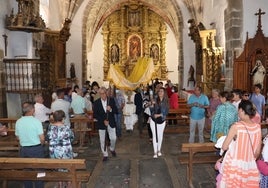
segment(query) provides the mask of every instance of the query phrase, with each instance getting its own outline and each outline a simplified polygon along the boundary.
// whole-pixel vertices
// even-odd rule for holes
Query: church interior
[[[1,15],[0,30],[2,34],[2,40],[0,40],[1,58],[1,95],[0,99],[1,107],[0,114],[4,117],[15,117],[19,114],[21,109],[13,108],[34,94],[39,92],[49,96],[56,87],[64,87],[77,84],[81,86],[87,81],[96,81],[101,85],[109,86],[112,82],[108,77],[108,73],[113,64],[127,79],[140,57],[149,57],[153,61],[154,71],[148,76],[151,80],[158,78],[164,82],[168,79],[173,83],[177,85],[179,89],[192,90],[195,84],[202,86],[207,95],[212,88],[218,88],[222,90],[231,90],[238,87],[249,90],[253,80],[248,73],[253,69],[256,58],[266,63],[267,59],[267,37],[268,25],[266,24],[267,12],[264,0],[259,0],[253,3],[251,1],[241,0],[234,2],[226,0],[217,1],[213,0],[205,1],[182,0],[154,1],[101,1],[73,0],[69,1],[61,0],[50,1],[46,0],[34,1],[12,0],[1,2]],[[260,42],[250,42],[260,33],[261,37],[255,40]],[[74,65],[74,76],[70,72],[71,65]],[[244,50],[244,57],[238,58]],[[239,62],[236,67],[235,58]],[[261,46],[254,46],[257,43]],[[127,88],[136,86],[130,85]],[[263,91],[266,93],[266,86]]]
[[[1,108],[0,113],[2,117],[16,117],[20,112],[20,108],[13,108],[34,94],[39,93],[50,96],[55,88],[78,84],[82,87],[86,81],[96,81],[101,85],[108,86],[112,84],[116,85],[123,78],[117,77],[114,82],[108,74],[109,70],[118,76],[117,69],[129,85],[118,86],[132,90],[138,85],[130,85],[134,82],[139,83],[147,82],[156,78],[164,82],[169,79],[181,89],[192,90],[196,84],[203,87],[206,94],[209,94],[211,89],[230,90],[237,88],[251,90],[252,78],[249,73],[254,66],[257,59],[262,60],[266,69],[267,55],[267,36],[268,26],[265,21],[268,16],[264,0],[254,2],[243,0],[236,1],[226,0],[217,1],[213,0],[205,1],[197,0],[137,1],[133,0],[117,1],[61,0],[50,1],[46,0],[35,1],[25,0],[1,1],[1,15],[0,30],[2,34],[2,40],[0,40],[1,60],[1,94],[0,98]],[[136,78],[129,79],[138,59],[144,57],[150,58],[153,63],[153,71],[144,76],[143,81]],[[266,79],[265,75],[263,92],[266,93]],[[75,72],[71,76],[71,66]],[[47,105],[52,101],[48,100]]]
[[[118,88],[126,92],[135,90],[142,84],[152,84],[156,78],[165,84],[169,80],[178,87],[180,98],[187,98],[187,91],[192,92],[196,86],[202,87],[205,94],[210,96],[212,88],[222,91],[230,91],[234,88],[252,92],[256,83],[260,83],[262,87],[262,94],[267,97],[268,93],[268,11],[267,0],[139,0],[4,0],[0,0],[0,118],[20,118],[22,109],[21,105],[24,101],[33,100],[36,94],[41,93],[44,97],[46,107],[50,107],[52,100],[52,93],[58,88],[72,87],[76,85],[82,88],[87,84],[96,82],[101,86]],[[261,65],[263,69],[260,77],[257,77],[258,69]]]

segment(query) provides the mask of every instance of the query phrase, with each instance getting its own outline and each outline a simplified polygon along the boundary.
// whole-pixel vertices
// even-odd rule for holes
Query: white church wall
[[[225,50],[225,40],[224,21],[224,10],[226,9],[227,5],[227,1],[225,0],[217,1],[219,0],[206,0],[208,1],[204,1],[203,21],[202,21],[206,29],[216,29],[216,39],[215,37],[216,43],[216,47],[223,47]]]
[[[17,5],[18,7],[16,0],[12,0],[8,1],[0,1],[0,17],[3,19],[0,19],[0,31],[1,35],[0,36],[1,38],[0,43],[0,47],[4,52],[5,46],[5,44],[2,35],[6,34],[8,38],[7,39],[7,56],[4,58],[8,58],[13,57],[12,46],[11,42],[13,37],[11,34],[12,32],[6,29],[5,26],[5,21],[6,15],[10,15],[12,10],[13,9],[14,9],[14,13],[17,13]]]
[[[184,67],[183,74],[183,84],[182,88],[184,88],[187,90],[192,90],[194,87],[193,83],[189,83],[189,85],[187,85],[188,73],[190,66],[192,65],[196,71],[195,62],[195,45],[194,43],[188,35],[189,31],[189,29],[188,20],[191,19],[190,15],[187,8],[182,1],[179,1],[177,0],[183,16],[183,28],[182,32],[183,32],[182,38],[183,54]]]
[[[81,87],[83,83],[81,83],[82,81],[82,24],[84,11],[88,1],[83,1],[83,2],[80,7],[72,21],[70,29],[71,36],[70,37],[66,44],[66,53],[67,51],[66,58],[66,64],[67,62],[66,69],[66,73],[67,77],[70,77],[70,64],[75,62],[75,66],[76,76],[78,80],[78,85]]]
[[[31,40],[31,36],[32,34],[24,32],[16,31],[12,32],[9,32],[9,45],[8,54],[7,58],[31,58],[30,50],[32,47],[32,42],[27,40]]]
[[[178,52],[179,54],[178,50],[177,46],[178,46],[175,41],[176,41],[174,34],[168,25],[167,26],[167,31],[168,33],[166,37],[166,64],[169,72],[168,75],[168,79],[170,79],[172,83],[178,83]]]
[[[47,16],[48,20],[48,22],[46,24],[47,27],[52,30],[60,30],[62,28],[64,21],[65,17],[66,18],[65,8],[64,3],[60,0],[50,0],[49,3],[49,15]]]
[[[253,38],[255,36],[257,28],[258,22],[258,16],[255,15],[259,10],[261,7],[262,12],[266,12],[265,14],[261,16],[262,24],[262,29],[265,36],[268,37],[268,4],[267,0],[253,0],[255,1],[249,0],[244,0],[243,3],[243,22],[244,20],[243,29],[243,34],[241,35],[243,43],[243,45],[246,39],[246,35],[247,31],[248,33],[249,38]]]
[[[107,85],[107,83],[104,83],[103,78],[103,64],[104,66],[103,60],[104,56],[103,55],[104,50],[103,41],[103,37],[101,33],[102,29],[101,27],[100,29],[97,33],[94,39],[91,52],[88,52],[88,59],[87,76],[88,80],[93,81],[97,81],[101,87],[102,86]]]

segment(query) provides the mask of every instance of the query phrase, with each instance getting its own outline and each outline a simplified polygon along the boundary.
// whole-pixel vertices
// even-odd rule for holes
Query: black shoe
[[[103,157],[103,160],[101,161],[105,162],[108,161],[108,157]]]
[[[116,157],[116,152],[115,151],[111,151],[112,156],[115,157]]]

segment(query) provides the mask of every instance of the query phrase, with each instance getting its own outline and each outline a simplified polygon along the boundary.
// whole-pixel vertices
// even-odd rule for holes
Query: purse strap
[[[249,132],[244,122],[241,122],[244,126],[248,134],[251,146],[253,156],[254,156],[254,152],[253,145]]]

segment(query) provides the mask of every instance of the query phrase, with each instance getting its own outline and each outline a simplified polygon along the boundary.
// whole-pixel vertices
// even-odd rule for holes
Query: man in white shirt
[[[57,91],[57,96],[58,98],[51,104],[51,108],[52,112],[54,112],[58,110],[63,110],[65,114],[65,121],[64,123],[65,125],[70,127],[70,121],[69,117],[70,107],[70,102],[69,102],[65,100],[64,99],[64,94],[65,90],[64,89],[60,89],[58,90]]]
[[[36,96],[35,94],[35,104],[34,106],[35,110],[34,117],[41,121],[42,122],[43,128],[43,129],[47,130],[47,129],[49,125],[49,116],[51,113],[52,112],[51,109],[50,109],[43,104],[44,100],[42,95],[41,94],[37,94]]]
[[[242,97],[242,91],[239,89],[235,89],[232,91],[233,97],[232,101],[233,100],[232,104],[236,107],[236,108],[238,112],[238,107],[241,101]]]

